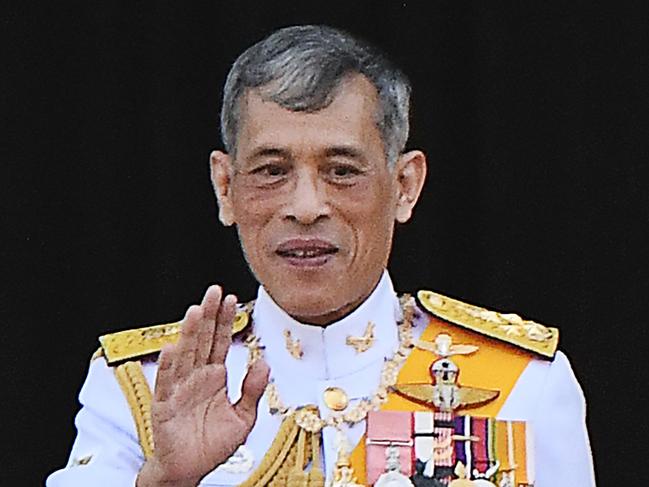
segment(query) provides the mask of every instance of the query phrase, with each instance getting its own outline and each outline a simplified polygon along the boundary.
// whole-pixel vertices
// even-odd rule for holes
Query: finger
[[[236,297],[228,294],[222,302],[217,315],[215,333],[214,332],[211,348],[210,363],[220,364],[224,363],[229,348],[231,344],[232,326],[236,311]]]
[[[174,385],[173,364],[176,346],[174,345],[165,345],[160,353],[158,361],[158,369],[156,375],[154,390],[154,397],[156,401],[164,401],[172,394]]]
[[[255,418],[257,409],[257,405],[268,383],[268,379],[270,370],[267,364],[262,360],[258,360],[250,367],[242,385],[242,394],[240,399],[234,406],[234,410],[239,417],[245,420],[251,420]]]
[[[203,315],[200,328],[198,333],[194,367],[199,367],[207,364],[210,356],[212,346],[212,342],[215,331],[217,314],[221,303],[222,291],[219,286],[214,285],[208,288],[201,304]]]
[[[198,339],[198,333],[202,318],[202,308],[196,304],[189,307],[183,320],[180,332],[180,337],[177,344],[177,353],[174,362],[174,373],[177,379],[187,377],[193,371]]]

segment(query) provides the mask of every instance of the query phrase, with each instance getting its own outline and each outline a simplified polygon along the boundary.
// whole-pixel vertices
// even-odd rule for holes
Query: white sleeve
[[[82,407],[75,419],[77,435],[66,467],[51,474],[46,481],[46,487],[133,487],[140,469],[144,461],[133,419],[127,402],[112,369],[108,367],[104,359],[100,358],[93,361],[79,397]],[[86,464],[78,464],[81,459]]]
[[[547,374],[532,421],[534,429],[536,487],[595,487],[595,482],[592,457],[585,420],[586,406],[583,394],[566,356],[559,351]]]

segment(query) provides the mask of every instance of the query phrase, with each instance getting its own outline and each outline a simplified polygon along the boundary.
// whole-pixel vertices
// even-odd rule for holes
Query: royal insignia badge
[[[263,355],[263,351],[265,347],[262,345],[259,338],[253,335],[250,335],[244,339],[244,345],[248,351],[248,358],[247,362],[248,366],[252,365],[255,362],[260,359]]]
[[[361,353],[366,351],[371,348],[374,343],[375,339],[374,331],[375,327],[374,323],[370,321],[368,324],[364,333],[362,336],[347,336],[346,340],[346,344],[353,347],[357,353]]]
[[[479,348],[471,345],[452,345],[450,336],[440,333],[433,343],[420,341],[416,346],[423,348],[436,354],[442,358],[432,363],[430,370],[433,383],[398,384],[394,386],[395,391],[408,399],[434,407],[441,411],[452,411],[456,409],[475,407],[491,402],[499,396],[500,391],[458,385],[459,367],[447,357],[454,355],[474,353]]]
[[[445,358],[455,355],[467,355],[476,352],[479,348],[479,346],[458,344],[452,344],[452,340],[450,336],[446,334],[439,334],[433,342],[418,340],[414,343],[416,347],[434,353],[440,357]]]
[[[300,339],[293,339],[290,330],[286,329],[284,332],[285,342],[286,348],[290,355],[295,359],[300,360],[303,356],[303,351],[301,345]]]

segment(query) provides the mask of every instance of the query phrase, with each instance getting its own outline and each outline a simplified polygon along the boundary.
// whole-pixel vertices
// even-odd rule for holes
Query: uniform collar
[[[398,342],[397,323],[401,316],[401,310],[388,273],[384,271],[379,283],[369,297],[355,310],[344,318],[325,327],[304,324],[295,320],[276,304],[263,287],[260,286],[253,313],[254,332],[260,339],[265,348],[264,353],[265,359],[274,372],[290,370],[296,378],[335,379],[358,371],[377,361],[392,355]],[[368,350],[360,353],[345,342],[348,336],[358,337],[363,336],[370,321],[374,323],[374,343]],[[294,358],[288,351],[285,344],[284,330],[290,330],[292,339],[300,341],[303,354],[301,359]]]

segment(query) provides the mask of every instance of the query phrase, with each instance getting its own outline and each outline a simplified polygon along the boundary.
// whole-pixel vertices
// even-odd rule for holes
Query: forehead
[[[265,101],[256,90],[250,90],[244,96],[241,103],[240,126],[237,143],[238,151],[245,152],[266,145],[278,145],[296,148],[313,148],[341,144],[352,144],[369,149],[375,146],[382,151],[382,142],[376,122],[376,116],[378,108],[378,95],[373,85],[363,75],[356,75],[343,80],[337,88],[332,102],[326,107],[315,112],[303,112],[291,111],[271,101]]]

